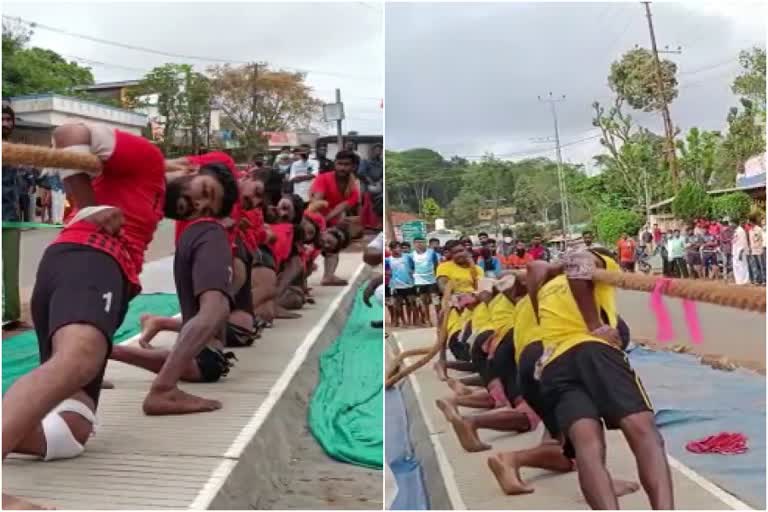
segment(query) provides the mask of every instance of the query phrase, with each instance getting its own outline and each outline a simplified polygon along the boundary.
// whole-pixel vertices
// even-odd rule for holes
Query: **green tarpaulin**
[[[383,330],[371,328],[371,320],[382,320],[383,311],[379,305],[369,308],[362,303],[362,290],[357,294],[351,314],[340,336],[320,357],[320,378],[311,400],[309,411],[309,423],[312,433],[328,455],[338,460],[367,467],[381,469],[383,465]]]
[[[2,342],[2,388],[3,394],[15,380],[37,367],[39,363],[38,345],[34,329],[9,338]],[[143,294],[138,296],[131,301],[127,315],[123,323],[116,333],[113,343],[118,343],[130,338],[138,333],[140,329],[140,318],[143,313],[150,313],[165,316],[174,316],[180,311],[176,294]]]

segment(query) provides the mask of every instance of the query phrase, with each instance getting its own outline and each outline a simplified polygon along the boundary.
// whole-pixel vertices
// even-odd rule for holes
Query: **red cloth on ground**
[[[721,432],[721,433],[703,438],[703,439],[692,441],[686,444],[686,449],[691,452],[700,454],[713,453],[727,455],[742,454],[747,451],[747,444],[748,438],[740,433]]]

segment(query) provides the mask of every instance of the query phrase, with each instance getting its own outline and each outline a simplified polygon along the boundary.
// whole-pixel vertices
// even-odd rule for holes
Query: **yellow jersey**
[[[488,306],[485,302],[479,302],[471,312],[472,331],[475,335],[487,331],[494,331],[494,324],[493,324],[490,310]]]
[[[516,309],[515,304],[506,297],[503,293],[500,293],[490,302],[489,307],[496,336],[491,348],[494,350],[498,344],[509,332],[513,328],[515,323]]]
[[[447,334],[449,338],[457,332],[461,331],[463,324],[461,320],[461,313],[455,308],[451,308],[448,313],[447,324]]]
[[[565,275],[559,275],[545,284],[538,293],[540,323],[545,352],[550,354],[544,364],[549,363],[572,348],[582,343],[594,341],[605,343],[613,347],[613,344],[590,333],[574,298]],[[613,287],[600,283],[595,283],[593,294],[598,310],[602,309],[606,311],[610,326],[616,327],[616,315],[615,292]]]
[[[446,261],[438,265],[436,272],[436,278],[444,277],[450,280],[453,284],[453,293],[472,293],[476,291],[478,286],[479,280],[484,277],[484,272],[481,267],[474,265],[470,267],[463,267],[458,265],[452,261]]]
[[[515,329],[514,334],[515,360],[519,363],[520,357],[524,349],[533,342],[541,341],[543,336],[541,328],[538,324],[530,298],[527,294],[515,305]]]

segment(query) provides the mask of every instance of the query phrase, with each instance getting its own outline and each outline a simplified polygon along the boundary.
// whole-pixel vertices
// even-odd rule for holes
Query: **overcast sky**
[[[307,81],[315,90],[315,96],[326,102],[333,102],[335,88],[341,88],[347,119],[343,130],[356,130],[363,134],[382,134],[383,112],[380,105],[384,83],[383,6],[375,2],[317,3],[141,2],[40,2],[26,1],[3,2],[3,15],[14,16],[73,33],[177,54],[237,61],[265,61],[272,65],[309,70]],[[90,65],[97,82],[140,78],[148,69],[169,62],[187,62],[202,70],[215,62],[167,57],[99,43],[37,27],[31,45],[52,49],[70,59],[86,59],[100,63],[80,62]]]
[[[611,62],[636,44],[649,47],[648,27],[643,5],[635,1],[618,3],[548,3],[464,4],[460,3],[388,4],[386,8],[386,145],[391,149],[430,147],[446,155],[481,155],[488,151],[500,155],[542,151],[538,156],[555,155],[551,145],[534,143],[530,139],[553,135],[552,118],[547,106],[538,102],[537,95],[566,94],[567,100],[557,104],[562,144],[577,141],[599,133],[591,124],[593,100],[608,101],[612,96],[606,80]],[[658,46],[683,47],[681,55],[667,55],[677,61],[681,93],[671,106],[673,121],[684,130],[694,125],[706,129],[724,129],[728,107],[738,104],[729,87],[739,68],[737,60],[739,50],[756,45],[765,48],[768,3],[686,1],[651,4]],[[563,148],[564,159],[577,163],[591,164],[591,156],[600,152],[599,140],[592,139]],[[663,132],[660,115],[632,113],[645,126]]]

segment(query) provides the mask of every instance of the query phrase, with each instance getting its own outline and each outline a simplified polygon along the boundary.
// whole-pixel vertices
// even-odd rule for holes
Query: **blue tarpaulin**
[[[385,392],[385,416],[386,420],[385,431],[385,459],[395,477],[398,488],[397,495],[390,510],[429,510],[429,502],[425,487],[421,465],[415,455],[410,441],[408,416],[399,387],[395,387]]]
[[[673,457],[725,490],[757,509],[766,509],[766,384],[765,377],[743,370],[731,372],[718,371],[702,364],[694,356],[638,349],[630,354],[631,363],[641,378],[656,411],[656,420],[664,437],[668,453]],[[687,451],[684,445],[688,443],[721,432],[739,432],[748,437],[748,452],[739,455],[695,454]]]

